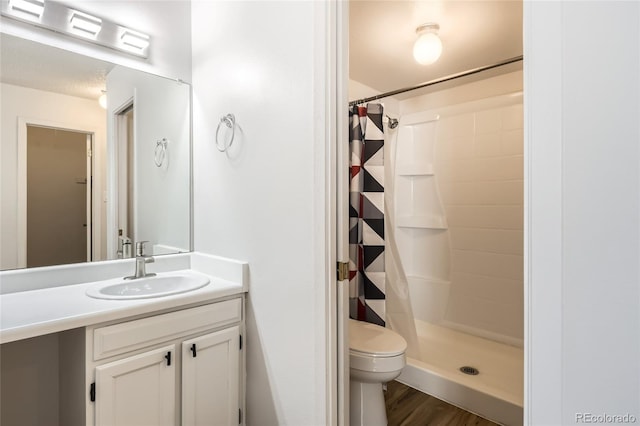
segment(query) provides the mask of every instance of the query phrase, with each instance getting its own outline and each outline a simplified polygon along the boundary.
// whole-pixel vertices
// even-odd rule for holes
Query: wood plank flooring
[[[497,424],[428,395],[395,381],[388,382],[385,397],[388,421],[388,426],[497,426]]]

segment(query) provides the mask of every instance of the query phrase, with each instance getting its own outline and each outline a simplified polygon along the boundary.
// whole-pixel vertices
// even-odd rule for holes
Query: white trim
[[[336,285],[336,215],[335,192],[335,154],[336,80],[335,69],[336,49],[335,44],[336,2],[315,2],[314,7],[314,82],[314,170],[314,212],[317,216],[314,220],[314,258],[316,305],[316,346],[323,349],[318,354],[315,366],[316,378],[317,412],[314,416],[319,423],[333,426],[337,425],[338,408],[337,401],[337,371],[336,356],[337,352],[336,301],[335,293]]]
[[[27,238],[27,177],[27,125],[29,120],[18,117],[18,126],[17,133],[18,137],[17,152],[17,179],[16,210],[17,232],[16,245],[17,261],[16,268],[26,268],[27,262],[27,248],[26,244]]]
[[[336,111],[336,136],[335,161],[337,169],[333,171],[336,176],[336,205],[338,217],[336,221],[337,231],[336,239],[337,251],[337,260],[341,262],[349,262],[348,236],[349,232],[349,196],[348,192],[349,170],[348,94],[349,86],[349,59],[348,55],[349,37],[349,2],[338,2],[335,30],[337,31],[336,38],[337,59],[336,68],[336,99],[338,107]],[[336,347],[337,353],[338,414],[337,425],[342,426],[348,426],[350,418],[349,338],[348,333],[349,301],[349,279],[336,284],[336,290],[337,296],[334,302],[337,310],[337,343]]]
[[[86,224],[86,236],[88,243],[86,249],[86,255],[87,261],[91,261],[95,246],[93,235],[94,222],[93,205],[93,197],[94,199],[92,179],[93,181],[93,158],[95,149],[94,144],[94,134],[85,134],[86,140],[85,149],[87,153],[86,162],[86,174],[87,178],[86,187],[86,218],[85,216]]]
[[[562,2],[524,2],[524,78],[525,214],[524,232],[525,240],[524,254],[525,282],[525,369],[524,424],[529,425],[562,424],[562,281],[563,276],[562,259],[562,177],[563,126],[562,121],[562,21],[563,7]]]
[[[107,185],[106,188],[107,199],[106,218],[106,253],[103,257],[108,260],[115,259],[118,246],[118,238],[117,231],[119,226],[118,167],[118,161],[119,141],[122,137],[121,134],[123,130],[118,118],[124,111],[133,106],[135,101],[134,96],[132,96],[112,111],[109,107],[107,111],[107,129],[106,152],[107,157],[106,178]]]
[[[322,129],[316,129],[316,134],[323,133],[325,140],[325,185],[324,192],[325,202],[326,248],[324,260],[327,277],[325,293],[326,303],[326,343],[327,357],[326,370],[329,381],[327,388],[327,425],[347,426],[349,422],[349,378],[347,325],[348,311],[348,280],[339,283],[336,278],[336,266],[338,261],[348,262],[348,169],[344,162],[348,160],[348,123],[347,119],[348,91],[348,2],[321,2],[323,9],[319,14],[325,17],[324,49],[318,47],[314,50],[323,52],[323,58],[317,58],[324,66],[323,81],[317,81],[324,93],[325,118]]]
[[[17,227],[16,249],[17,257],[17,268],[26,268],[27,264],[27,126],[31,125],[34,126],[51,128],[84,133],[91,135],[92,141],[95,141],[95,135],[98,133],[96,129],[83,127],[74,123],[66,123],[27,117],[17,116],[17,195],[16,199]],[[95,244],[100,242],[95,237],[95,231],[91,240],[95,251]],[[92,208],[92,219],[95,219],[96,209],[95,204]],[[92,155],[92,169],[95,170],[95,157]],[[94,193],[92,199],[96,198]],[[91,151],[96,151],[93,147]]]
[[[349,378],[347,325],[348,311],[348,280],[339,283],[336,278],[337,261],[348,261],[348,170],[344,163],[348,158],[348,121],[347,117],[348,93],[348,2],[318,2],[316,8],[321,34],[316,33],[316,59],[324,68],[318,71],[315,83],[318,97],[323,100],[323,120],[316,121],[315,134],[323,139],[322,153],[319,148],[314,155],[325,160],[316,162],[316,188],[323,199],[325,212],[323,225],[325,243],[324,254],[315,258],[322,260],[325,273],[324,288],[326,366],[326,425],[347,426],[349,422]],[[323,173],[323,188],[318,188]],[[320,166],[324,168],[324,172],[319,171]]]

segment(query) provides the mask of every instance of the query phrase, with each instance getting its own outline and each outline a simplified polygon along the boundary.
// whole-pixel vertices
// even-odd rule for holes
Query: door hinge
[[[239,338],[239,350],[242,350],[243,345],[242,336],[240,333]]]
[[[96,398],[96,386],[94,381],[90,386],[89,397],[90,395],[90,400],[91,402],[95,402]]]
[[[239,409],[239,424],[242,424],[242,411],[243,410]]]
[[[345,280],[349,278],[349,266],[348,262],[337,262],[337,281],[341,281]]]
[[[90,157],[88,158],[92,157],[92,150],[87,150],[87,157]]]

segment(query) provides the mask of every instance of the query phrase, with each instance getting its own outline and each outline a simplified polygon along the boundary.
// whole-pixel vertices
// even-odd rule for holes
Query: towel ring
[[[235,116],[229,113],[221,118],[216,131],[216,145],[217,149],[221,152],[225,152],[233,143],[235,134]],[[228,142],[221,145],[219,139],[219,132],[222,124],[225,124],[227,128],[231,129],[231,136]]]
[[[154,162],[157,167],[161,167],[163,164],[166,157],[166,153],[168,141],[166,138],[161,138],[163,139],[157,140],[155,149],[154,154]]]

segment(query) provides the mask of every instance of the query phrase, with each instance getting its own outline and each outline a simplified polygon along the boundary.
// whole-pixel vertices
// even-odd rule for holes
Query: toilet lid
[[[406,352],[407,344],[403,337],[393,331],[377,325],[360,321],[349,319],[349,347],[351,351],[367,353],[373,356],[395,356]]]

